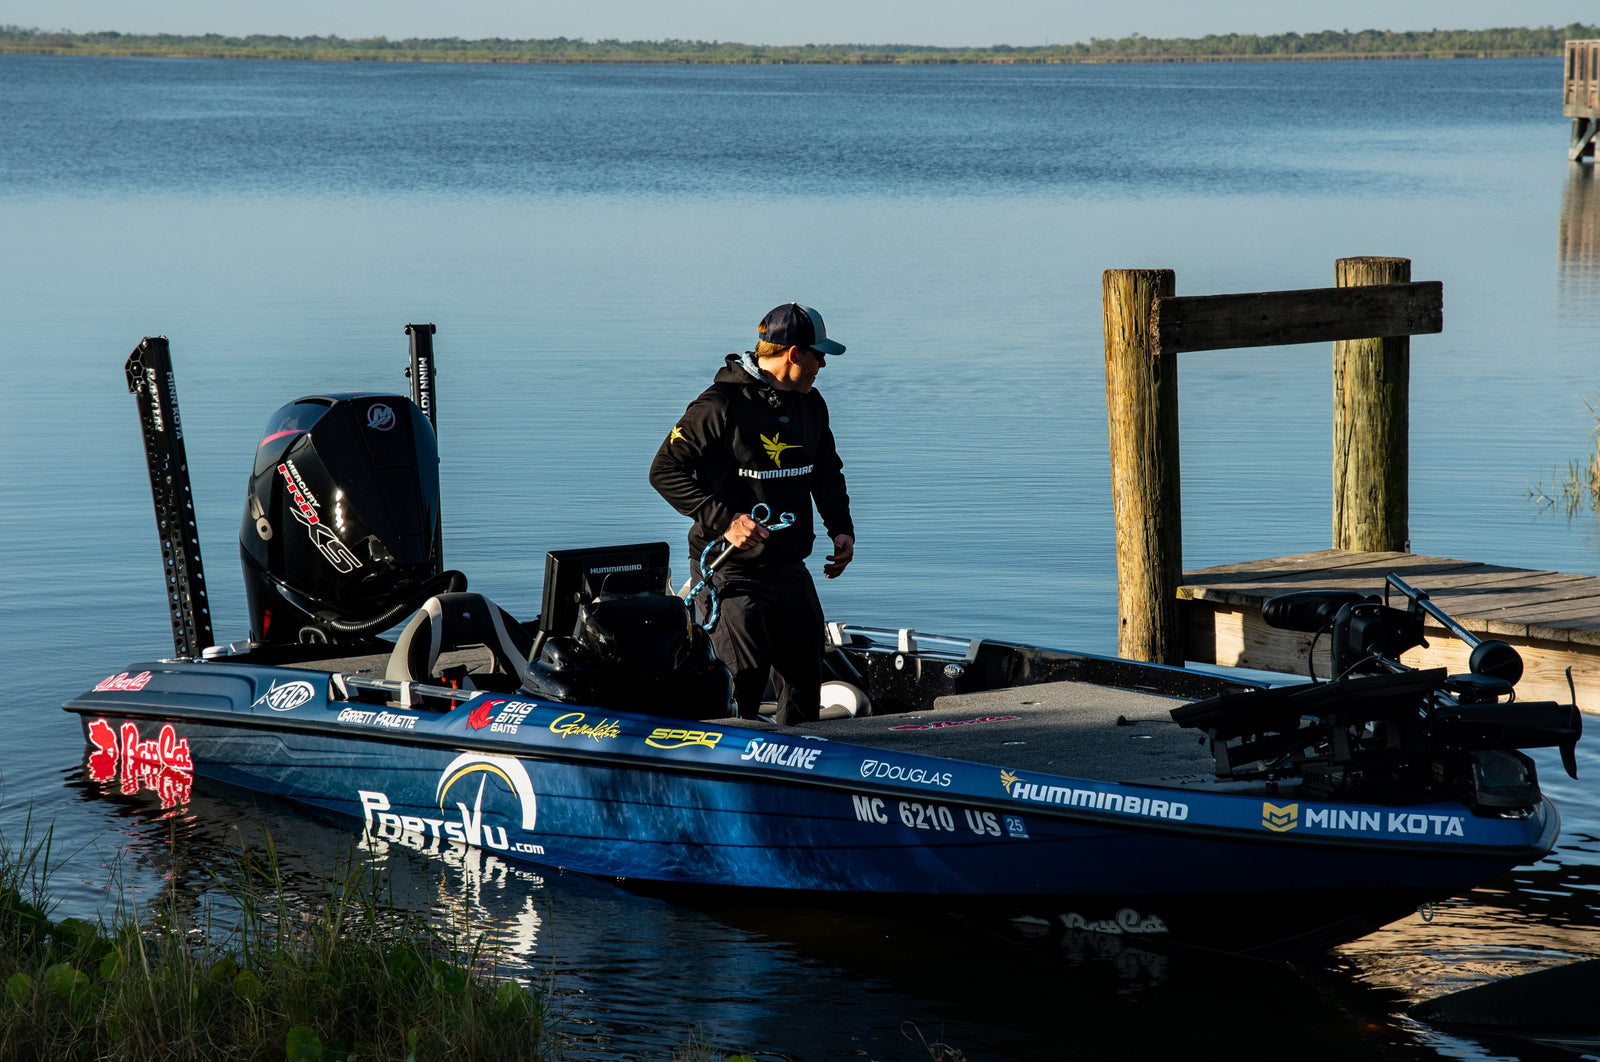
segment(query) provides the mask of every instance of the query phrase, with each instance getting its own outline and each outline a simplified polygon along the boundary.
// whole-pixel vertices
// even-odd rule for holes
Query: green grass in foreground
[[[286,895],[269,839],[265,853],[244,853],[216,881],[238,916],[231,934],[198,924],[175,897],[148,912],[120,911],[108,926],[73,918],[54,920],[47,891],[49,834],[15,848],[0,840],[0,1058],[22,1062],[254,1059],[306,1062],[541,1059],[554,1056],[544,990],[498,974],[479,942],[463,950],[414,915],[402,914],[385,902],[383,882],[354,860],[315,912],[298,908]]]

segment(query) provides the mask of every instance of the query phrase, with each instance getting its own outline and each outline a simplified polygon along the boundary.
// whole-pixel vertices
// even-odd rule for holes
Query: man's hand
[[[853,559],[855,541],[852,535],[841,534],[834,537],[833,542],[834,550],[826,559],[823,570],[825,577],[830,579],[835,578],[841,574]]]
[[[768,538],[771,533],[769,529],[747,514],[741,514],[735,518],[722,537],[736,548],[743,549],[756,545]]]

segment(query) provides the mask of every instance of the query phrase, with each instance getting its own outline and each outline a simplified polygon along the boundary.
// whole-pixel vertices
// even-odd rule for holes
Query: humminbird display
[[[540,629],[549,634],[570,635],[574,631],[582,600],[594,598],[602,592],[614,594],[670,593],[670,547],[664,541],[629,545],[552,550],[546,556],[541,612]]]

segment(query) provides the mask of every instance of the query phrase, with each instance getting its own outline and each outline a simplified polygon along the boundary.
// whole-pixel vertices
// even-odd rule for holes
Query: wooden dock
[[[1306,674],[1311,635],[1267,627],[1261,620],[1261,604],[1278,594],[1311,589],[1344,589],[1382,595],[1385,576],[1391,571],[1422,591],[1472,633],[1510,643],[1522,654],[1526,673],[1516,689],[1519,699],[1571,701],[1566,672],[1570,668],[1579,707],[1600,713],[1600,578],[1588,576],[1394,552],[1322,551],[1187,571],[1177,592],[1187,657],[1194,661]],[[1427,625],[1429,645],[1406,653],[1404,662],[1413,666],[1444,666],[1464,673],[1469,649],[1429,618]],[[1317,643],[1316,674],[1327,678],[1330,668],[1325,637]],[[1404,599],[1395,594],[1390,602],[1404,606]]]
[[[1563,95],[1563,114],[1574,119],[1569,156],[1570,161],[1593,162],[1595,157],[1597,132],[1600,132],[1600,40],[1567,40],[1565,48]]]

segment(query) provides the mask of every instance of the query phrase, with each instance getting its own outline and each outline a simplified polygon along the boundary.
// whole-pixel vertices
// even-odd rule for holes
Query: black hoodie
[[[793,513],[794,526],[773,532],[766,542],[738,551],[730,565],[768,566],[801,561],[811,553],[814,537],[812,499],[830,537],[854,533],[845,481],[829,423],[826,403],[818,392],[779,391],[758,374],[752,355],[729,354],[710,387],[692,402],[661,445],[650,468],[649,482],[677,511],[695,520],[688,536],[692,560],[697,563],[707,542],[721,537],[735,518],[763,502],[770,508],[769,524],[777,522],[783,513]]]

